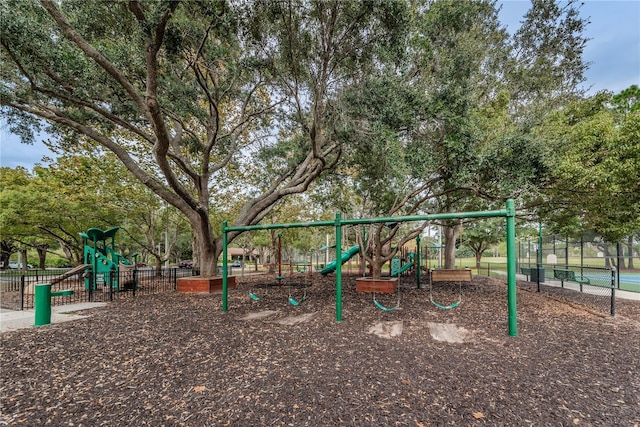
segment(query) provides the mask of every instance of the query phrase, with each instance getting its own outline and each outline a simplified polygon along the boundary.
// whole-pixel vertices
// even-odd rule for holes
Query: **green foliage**
[[[584,34],[588,20],[581,17],[579,11],[580,3],[576,0],[562,2],[551,0],[542,0],[533,2],[513,40],[513,62],[507,71],[507,75],[512,95],[523,125],[530,126],[537,124],[548,111],[553,110],[582,95],[582,91],[579,85],[585,80],[584,73],[588,65],[581,59],[587,40]]]
[[[535,1],[513,38],[500,25],[496,1],[275,1],[235,2],[167,1],[105,2],[9,0],[1,4],[0,106],[10,129],[29,141],[44,119],[57,139],[52,145],[62,156],[58,163],[2,190],[0,222],[16,234],[48,233],[63,222],[65,231],[120,223],[128,232],[123,246],[142,245],[152,254],[163,229],[185,243],[183,217],[188,220],[195,241],[194,256],[203,258],[204,273],[211,273],[221,248],[219,230],[224,219],[235,225],[251,225],[273,218],[299,220],[300,216],[321,217],[323,209],[338,209],[348,215],[375,216],[502,207],[505,198],[517,198],[519,206],[546,205],[537,213],[567,229],[581,224],[615,236],[637,227],[638,138],[637,85],[617,95],[580,100],[586,65],[582,60],[586,20],[579,16],[577,2]],[[420,230],[382,227],[375,231],[380,249],[391,240],[402,242]],[[588,197],[575,209],[575,194]],[[301,233],[295,237],[307,242],[314,237]],[[286,200],[308,192],[301,200]]]
[[[2,4],[0,102],[11,129],[29,139],[34,116],[51,124],[48,131],[59,137],[59,148],[69,153],[90,139],[114,154],[140,182],[187,217],[196,240],[204,274],[213,273],[220,246],[217,203],[228,195],[228,184],[240,179],[248,191],[234,200],[235,224],[254,224],[262,220],[276,202],[290,195],[304,192],[314,180],[337,164],[342,152],[337,130],[344,119],[337,107],[343,87],[354,84],[381,63],[393,62],[402,51],[402,34],[407,31],[407,3],[395,1],[299,1],[284,3],[279,1],[237,2],[166,1],[100,2],[10,0]]]
[[[545,139],[552,153],[553,185],[549,194],[550,200],[549,209],[541,209],[541,214],[557,224],[556,231],[566,231],[571,226],[593,231],[611,241],[615,241],[638,230],[640,226],[640,146],[637,142],[640,135],[640,111],[631,104],[622,115],[619,108],[614,107],[619,100],[613,103],[611,94],[599,93],[593,97],[572,103],[564,110],[555,112],[537,132]]]

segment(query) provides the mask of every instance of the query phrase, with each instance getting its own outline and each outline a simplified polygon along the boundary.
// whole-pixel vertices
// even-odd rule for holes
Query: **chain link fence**
[[[562,297],[575,302],[589,306],[599,311],[615,316],[615,296],[617,276],[616,270],[611,268],[572,265],[519,263],[517,267],[518,286],[553,295]],[[481,263],[477,274],[507,280],[507,263]]]
[[[598,267],[610,269],[614,268],[621,273],[620,277],[636,274],[640,277],[640,243],[633,237],[614,243],[607,242],[603,239],[596,236],[591,236],[575,238],[559,235],[548,235],[540,237],[527,239],[517,239],[517,254],[519,264],[549,264]],[[617,288],[621,289],[640,292],[640,282],[637,287],[632,284],[617,280]]]

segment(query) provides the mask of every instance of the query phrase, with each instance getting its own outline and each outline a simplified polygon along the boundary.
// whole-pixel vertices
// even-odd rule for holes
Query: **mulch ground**
[[[0,334],[1,425],[58,426],[336,426],[543,425],[566,426],[636,426],[640,424],[640,302],[619,301],[615,319],[572,302],[523,289],[518,289],[518,337],[507,336],[506,284],[498,280],[476,276],[473,283],[463,286],[463,301],[456,309],[442,310],[430,304],[428,289],[402,289],[401,309],[385,312],[374,307],[371,294],[356,293],[352,277],[343,281],[343,322],[336,323],[334,278],[315,278],[306,301],[295,308],[287,302],[288,287],[269,288],[267,297],[255,302],[248,297],[249,290],[262,296],[265,291],[257,285],[273,280],[265,277],[240,278],[238,287],[230,293],[228,312],[221,312],[221,295],[190,295],[171,293],[120,300],[90,312],[90,318]],[[402,335],[386,339],[370,332],[373,326],[381,322],[402,322]],[[454,327],[464,342],[441,341],[430,332],[435,325]],[[441,304],[457,300],[456,284],[440,284],[434,295]],[[276,312],[261,319],[245,320],[248,315],[269,310]],[[378,295],[383,305],[395,305],[395,295]],[[292,322],[306,313],[312,319],[306,322]],[[303,288],[294,288],[294,298],[301,299]]]

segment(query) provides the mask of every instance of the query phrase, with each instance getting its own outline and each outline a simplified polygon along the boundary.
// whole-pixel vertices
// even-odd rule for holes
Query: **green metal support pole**
[[[417,288],[420,289],[421,287],[420,277],[421,273],[420,262],[420,241],[421,239],[419,234],[417,237],[416,235],[416,249],[415,258],[416,272]]]
[[[361,277],[365,277],[366,273],[366,259],[365,259],[367,244],[367,235],[366,230],[364,226],[361,226],[362,244],[360,250],[360,270],[359,272]]]
[[[281,243],[282,237],[282,233],[278,231],[277,235],[278,241],[277,247],[278,251],[277,255],[278,269],[278,285],[282,284],[281,280],[283,279],[281,266],[282,268],[282,247]]]
[[[228,252],[227,243],[227,221],[225,220],[222,225],[222,244],[223,248],[222,255],[223,256],[222,265],[222,311],[228,311],[228,282],[227,259]]]
[[[506,202],[507,217],[506,215],[507,235],[507,273],[508,295],[508,332],[509,336],[517,336],[517,315],[516,292],[516,275],[515,242],[515,207],[513,199],[508,199]]]
[[[51,284],[36,284],[35,287],[34,305],[35,315],[35,326],[41,326],[51,324]]]
[[[342,274],[341,251],[342,240],[341,219],[341,213],[336,211],[335,222],[336,250],[336,297],[336,321],[341,323],[342,319]]]

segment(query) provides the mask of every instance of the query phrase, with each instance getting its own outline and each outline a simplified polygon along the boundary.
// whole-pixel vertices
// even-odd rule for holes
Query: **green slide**
[[[397,270],[393,270],[391,275],[394,276],[394,277],[399,275],[410,269],[414,264],[413,262],[409,262],[405,264],[402,267]]]
[[[360,247],[357,245],[350,248],[345,252],[341,256],[341,264],[343,264],[353,257],[355,254],[359,253]],[[323,275],[326,275],[336,270],[336,260],[326,265],[328,266],[323,269],[319,272]]]

